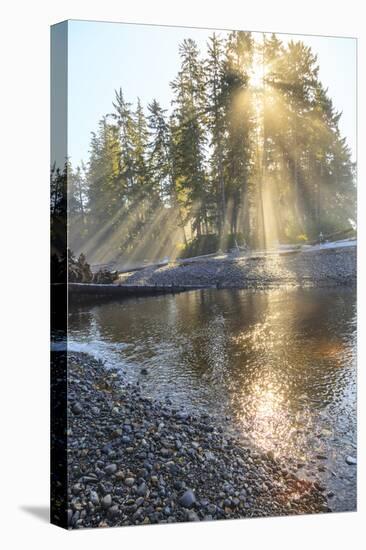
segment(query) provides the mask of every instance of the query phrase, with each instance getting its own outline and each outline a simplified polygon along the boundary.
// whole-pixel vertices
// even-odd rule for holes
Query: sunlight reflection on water
[[[173,402],[190,409],[229,415],[244,437],[256,446],[286,460],[290,466],[304,477],[327,479],[331,488],[336,482],[340,496],[338,509],[350,506],[349,500],[355,497],[355,474],[345,467],[345,456],[355,454],[356,436],[356,314],[355,293],[352,289],[314,290],[291,289],[263,291],[212,290],[198,291],[175,295],[101,303],[97,306],[85,305],[71,308],[69,321],[70,345],[94,351],[110,364],[119,365],[129,379],[139,382],[144,392],[158,398],[168,396]],[[141,366],[147,367],[149,375],[141,377]]]

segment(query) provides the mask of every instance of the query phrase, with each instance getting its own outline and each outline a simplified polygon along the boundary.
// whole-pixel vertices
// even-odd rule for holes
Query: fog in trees
[[[72,166],[72,158],[62,171],[52,169],[52,207],[57,210],[57,198],[66,172],[68,183],[69,245],[78,256],[82,251],[92,263],[116,261],[120,264],[225,250],[236,244],[246,244],[254,248],[272,247],[279,243],[312,241],[319,235],[341,232],[355,226],[355,168],[349,148],[339,129],[340,113],[335,110],[328,92],[320,81],[317,58],[312,49],[300,41],[283,42],[275,35],[255,39],[251,33],[234,31],[223,37],[214,32],[202,53],[193,39],[186,39],[179,46],[180,64],[175,79],[169,84],[172,95],[171,105],[163,105],[154,97],[146,106],[137,98],[126,98],[122,89],[111,91],[111,113],[106,113],[91,136],[89,156],[81,166]]]

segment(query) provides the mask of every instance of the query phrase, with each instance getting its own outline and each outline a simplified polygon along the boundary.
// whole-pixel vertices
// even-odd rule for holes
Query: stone
[[[190,521],[200,521],[200,520],[196,512],[192,511],[189,511],[187,514],[187,520]]]
[[[100,505],[99,504],[99,497],[96,491],[91,491],[90,494],[90,500],[94,506]]]
[[[119,509],[118,505],[112,505],[108,510],[107,514],[110,519],[112,519],[116,517],[119,513]]]
[[[356,458],[351,456],[347,456],[346,459],[346,463],[349,465],[355,465],[357,464],[357,460]]]
[[[106,466],[105,471],[108,475],[111,475],[116,473],[117,471],[117,465],[115,464],[110,464]]]
[[[82,489],[81,485],[79,484],[81,483],[76,483],[78,484],[74,484],[72,488],[72,491],[74,495],[79,495]]]
[[[209,514],[209,515],[213,516],[216,513],[217,509],[216,505],[211,503],[207,506],[207,510]]]
[[[149,374],[148,373],[148,370],[145,368],[143,368],[140,370],[140,374],[145,375]]]
[[[192,490],[188,489],[188,490],[184,492],[184,494],[180,497],[179,502],[182,506],[186,508],[190,508],[196,501],[195,495],[194,494]]]
[[[82,414],[83,408],[79,402],[75,402],[72,406],[72,412],[76,415]]]
[[[138,486],[136,491],[139,496],[145,496],[147,492],[147,488],[146,483],[143,482]]]
[[[104,497],[103,496],[102,503],[102,507],[106,509],[108,509],[112,504],[112,498],[110,494],[109,494]]]
[[[126,478],[124,482],[128,487],[132,487],[133,486],[135,482],[135,478],[131,477],[127,477],[129,478]]]

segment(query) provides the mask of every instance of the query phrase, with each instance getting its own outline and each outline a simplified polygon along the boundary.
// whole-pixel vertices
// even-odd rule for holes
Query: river
[[[319,480],[326,488],[330,507],[335,511],[354,510],[356,506],[356,467],[346,463],[347,456],[356,457],[356,289],[339,287],[331,289],[288,289],[261,291],[243,290],[202,290],[177,294],[92,303],[88,302],[75,304],[69,308],[69,349],[76,351],[85,351],[105,361],[107,366],[119,366],[128,379],[141,385],[145,394],[157,398],[169,397],[173,404],[183,405],[187,410],[201,410],[213,415],[226,416],[245,443],[273,453],[300,477]]]

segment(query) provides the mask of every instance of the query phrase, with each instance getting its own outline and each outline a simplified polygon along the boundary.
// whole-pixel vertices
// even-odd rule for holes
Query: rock
[[[72,488],[72,491],[74,495],[79,495],[82,489],[80,483],[76,483],[78,484],[74,484]]]
[[[200,521],[200,519],[196,512],[192,511],[189,511],[187,514],[187,520],[190,521]]]
[[[177,418],[183,421],[186,421],[188,419],[189,415],[188,413],[181,411],[179,411],[176,415]]]
[[[91,491],[90,494],[90,500],[94,506],[100,505],[99,504],[99,497],[96,491]]]
[[[72,517],[71,522],[71,523],[74,527],[76,523],[79,519],[80,517],[80,511],[76,510],[78,511],[75,511]]]
[[[162,448],[160,451],[161,455],[164,457],[169,457],[172,453],[172,451],[170,449],[166,448]]]
[[[143,368],[140,370],[140,374],[145,375],[149,374],[148,373],[148,370],[145,368]]]
[[[102,500],[102,507],[106,509],[108,509],[112,504],[112,498],[110,494],[107,494]]]
[[[125,485],[129,486],[127,487],[131,487],[133,486],[135,482],[135,478],[131,477],[129,477],[124,480]]]
[[[140,496],[145,496],[147,492],[147,488],[146,483],[142,482],[137,488],[136,493]]]
[[[207,511],[209,515],[213,516],[216,512],[217,508],[216,505],[211,503],[207,507]]]
[[[164,404],[143,396],[135,384],[124,382],[97,362],[74,353],[69,356],[70,410],[77,403],[88,414],[79,416],[71,411],[69,424],[69,525],[76,528],[149,523],[170,523],[176,521],[197,521],[252,516],[284,515],[289,513],[282,492],[301,493],[301,498],[292,501],[290,511],[297,514],[318,512],[328,509],[328,503],[332,502],[328,486],[328,493],[315,483],[303,481],[293,474],[291,460],[286,472],[284,463],[269,455],[252,451],[227,430],[214,418],[193,412],[189,415],[183,410],[177,411],[172,404]],[[91,411],[95,403],[101,411]],[[315,460],[312,468],[316,471],[318,464]],[[264,498],[267,490],[271,498]]]
[[[105,471],[108,475],[112,475],[116,473],[117,471],[117,465],[115,464],[110,464],[106,466]]]
[[[112,505],[108,510],[107,514],[110,519],[112,519],[119,515],[119,509],[118,505]]]
[[[216,459],[214,454],[210,451],[206,451],[205,454],[206,459],[209,461],[215,461]]]
[[[182,506],[186,508],[190,508],[196,501],[195,495],[191,489],[189,489],[180,497],[179,502]]]
[[[346,459],[346,463],[349,465],[355,465],[357,464],[357,460],[356,458],[351,456],[347,456]]]
[[[72,412],[76,415],[82,414],[83,408],[79,402],[74,402],[72,406]]]

